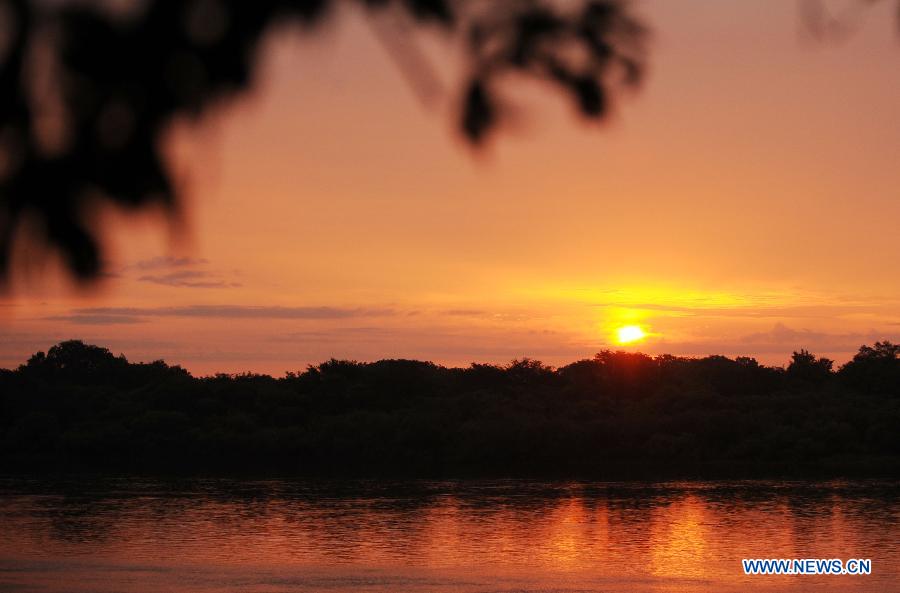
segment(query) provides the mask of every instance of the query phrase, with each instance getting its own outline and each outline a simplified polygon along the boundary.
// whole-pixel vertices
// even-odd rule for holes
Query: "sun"
[[[626,344],[638,341],[646,337],[647,335],[645,331],[640,326],[634,325],[621,326],[616,331],[616,338],[619,343]]]

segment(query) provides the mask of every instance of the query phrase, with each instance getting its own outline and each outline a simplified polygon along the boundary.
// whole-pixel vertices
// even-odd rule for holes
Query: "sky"
[[[882,2],[862,12],[854,32],[839,41],[816,41],[802,27],[797,3],[776,0],[729,2],[644,0],[634,6],[652,31],[647,80],[639,90],[618,96],[613,117],[599,125],[580,120],[563,96],[537,85],[512,80],[502,90],[517,116],[484,151],[472,151],[454,133],[452,99],[424,105],[360,13],[347,10],[318,36],[278,29],[265,41],[256,88],[196,122],[178,122],[165,141],[187,203],[177,225],[156,212],[139,215],[102,209],[96,221],[107,229],[108,275],[97,287],[78,287],[52,261],[19,247],[20,272],[0,301],[0,367],[13,367],[64,339],[79,338],[141,361],[164,359],[198,374],[251,371],[278,375],[329,359],[417,358],[452,365],[530,357],[558,366],[608,348],[692,356],[715,354],[753,356],[767,364],[783,364],[801,347],[844,363],[865,343],[900,339],[900,40],[892,4]],[[452,42],[427,37],[421,40],[445,87],[452,90],[461,80]],[[616,340],[622,326],[638,326],[646,336],[626,345]]]

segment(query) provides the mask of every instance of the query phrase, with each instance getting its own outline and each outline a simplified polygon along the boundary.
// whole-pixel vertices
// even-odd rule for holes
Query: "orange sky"
[[[189,194],[186,235],[177,240],[158,216],[135,218],[104,211],[114,276],[90,292],[75,290],[52,265],[17,280],[1,305],[0,366],[13,366],[62,339],[80,337],[137,360],[165,359],[198,373],[252,371],[278,374],[329,358],[411,357],[452,364],[530,356],[558,365],[614,345],[617,327],[638,324],[651,335],[633,347],[650,353],[750,355],[779,365],[800,347],[844,361],[863,343],[900,337],[900,43],[891,3],[866,10],[858,31],[843,43],[819,44],[801,32],[797,4],[778,0],[735,2],[653,1],[636,4],[654,33],[647,84],[635,95],[621,98],[614,118],[598,127],[579,121],[563,98],[540,87],[513,84],[505,89],[521,120],[479,157],[454,136],[449,104],[426,110],[359,14],[350,11],[315,39],[286,30],[271,36],[256,92],[232,103],[198,125],[175,129],[170,143],[176,168]],[[451,60],[437,58],[448,88],[459,82]],[[426,48],[437,57],[454,49],[434,40]]]

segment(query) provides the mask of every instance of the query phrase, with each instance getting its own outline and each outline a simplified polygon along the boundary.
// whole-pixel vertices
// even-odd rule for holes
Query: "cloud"
[[[169,269],[190,267],[208,264],[208,260],[204,259],[197,259],[186,257],[159,256],[148,259],[139,261],[127,267],[146,271],[155,270],[165,270]]]
[[[805,305],[761,306],[743,305],[731,307],[696,305],[672,305],[652,303],[641,303],[631,304],[610,302],[595,305],[601,307],[614,307],[626,309],[634,309],[692,316],[742,318],[780,318],[789,317],[796,318],[803,317],[812,318],[829,317],[870,311],[877,307],[870,305],[856,305],[852,304],[832,305]]]
[[[132,315],[78,313],[70,315],[61,315],[45,317],[44,320],[62,321],[82,325],[108,325],[131,324],[141,323],[147,320],[140,317]]]
[[[67,315],[49,317],[44,319],[68,321],[75,323],[135,323],[149,318],[170,317],[234,319],[296,319],[319,320],[393,316],[397,314],[395,310],[384,308],[348,308],[324,306],[304,306],[294,307],[272,306],[218,305],[189,305],[166,307],[101,307],[74,309]]]
[[[430,325],[422,327],[383,327],[361,326],[341,327],[324,330],[297,331],[270,336],[267,341],[279,345],[277,351],[292,353],[300,359],[308,361],[324,360],[331,357],[365,360],[375,360],[386,357],[438,360],[451,364],[466,364],[475,360],[486,362],[507,362],[512,359],[527,357],[557,363],[566,363],[592,355],[592,349],[567,333],[549,330],[506,330]]]
[[[456,318],[469,318],[493,321],[508,322],[520,322],[537,320],[548,315],[538,310],[529,309],[509,310],[505,311],[468,308],[441,310],[438,314]]]
[[[142,282],[171,287],[208,289],[213,288],[233,288],[242,287],[241,283],[228,280],[224,274],[207,269],[210,260],[186,257],[159,256],[139,261],[124,267],[123,271],[129,270],[143,272],[135,280]]]
[[[771,330],[753,333],[726,340],[701,340],[686,342],[674,342],[658,341],[652,345],[652,351],[689,355],[725,354],[730,355],[749,355],[788,354],[793,351],[803,348],[815,353],[855,353],[861,345],[885,339],[893,338],[872,330],[868,332],[833,333],[791,328],[781,323],[776,323]]]
[[[744,336],[742,341],[749,345],[759,345],[763,347],[771,345],[779,345],[783,348],[787,347],[796,348],[814,348],[830,351],[856,351],[863,343],[881,340],[882,336],[873,330],[866,333],[832,333],[812,331],[805,329],[795,330],[781,323],[776,323],[770,331],[751,334]]]
[[[220,279],[217,275],[201,270],[180,270],[174,272],[158,275],[145,275],[138,278],[138,281],[145,282],[174,287],[203,288],[225,288],[240,287],[241,283],[230,282]]]

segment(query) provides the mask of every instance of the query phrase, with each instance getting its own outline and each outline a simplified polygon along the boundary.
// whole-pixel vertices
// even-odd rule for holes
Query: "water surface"
[[[0,591],[21,592],[333,592],[365,591],[383,593],[423,592],[588,591],[900,591],[900,482],[829,482],[544,483],[520,481],[409,482],[111,478],[42,480],[17,478],[0,479]],[[749,557],[782,558],[872,558],[872,576],[743,576],[740,560]]]

